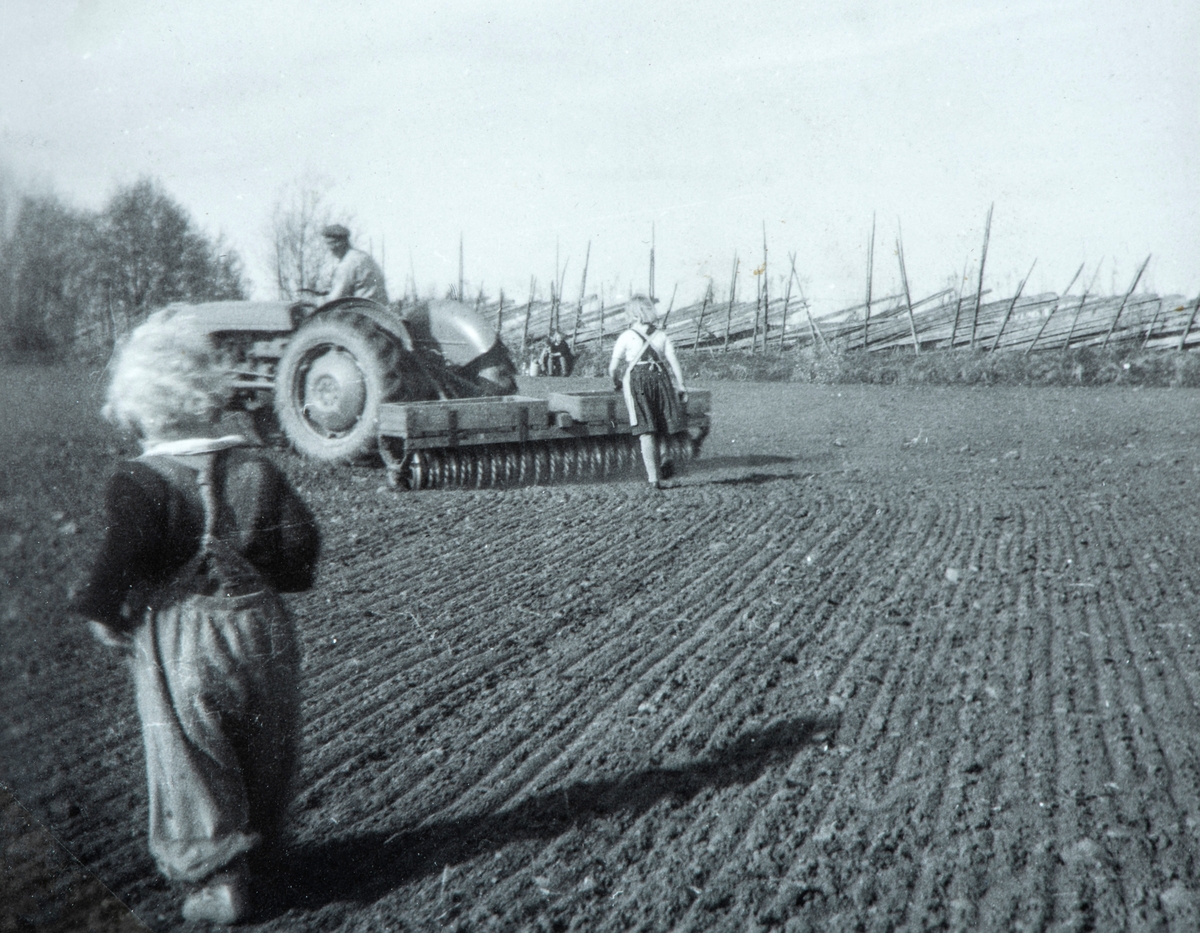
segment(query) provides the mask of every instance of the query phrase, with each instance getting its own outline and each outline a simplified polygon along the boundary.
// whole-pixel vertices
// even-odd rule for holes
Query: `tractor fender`
[[[405,310],[404,316],[415,343],[423,349],[436,351],[450,366],[466,367],[489,352],[499,341],[498,335],[492,326],[470,306],[458,301],[443,299],[419,303]]]
[[[387,333],[396,338],[406,352],[412,352],[414,348],[414,341],[409,327],[403,318],[383,305],[368,299],[351,297],[336,300],[320,306],[310,315],[308,319],[319,318],[331,311],[351,311],[370,320]]]

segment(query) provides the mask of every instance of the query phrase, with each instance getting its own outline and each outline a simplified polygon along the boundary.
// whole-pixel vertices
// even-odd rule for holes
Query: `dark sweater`
[[[120,610],[132,593],[144,592],[164,583],[198,551],[203,533],[204,511],[193,471],[168,457],[160,459],[177,479],[172,482],[146,463],[133,461],[122,464],[108,482],[106,494],[106,535],[86,584],[72,600],[72,610],[117,629],[127,629],[139,620],[125,620]],[[319,548],[319,534],[312,514],[276,466],[263,457],[238,449],[218,454],[214,482],[231,514],[225,516],[226,525],[234,531],[222,535],[261,573],[266,583],[278,591],[291,592],[307,589],[312,585]]]

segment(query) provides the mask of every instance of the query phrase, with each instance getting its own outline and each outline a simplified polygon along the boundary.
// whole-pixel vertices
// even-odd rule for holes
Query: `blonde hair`
[[[659,316],[653,299],[643,294],[635,294],[628,299],[625,309],[631,323],[653,324],[658,320]]]
[[[221,353],[216,350],[191,313],[165,310],[153,315],[131,332],[121,345],[111,365],[111,376],[102,416],[119,427],[143,437],[159,436],[215,417],[225,407],[231,392],[231,374]]]

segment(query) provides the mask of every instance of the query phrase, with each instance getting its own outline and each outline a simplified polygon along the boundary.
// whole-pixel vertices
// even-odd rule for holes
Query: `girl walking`
[[[669,477],[670,463],[660,464],[660,439],[683,430],[685,425],[683,404],[686,400],[681,369],[672,343],[664,330],[658,327],[659,318],[652,299],[637,293],[625,304],[629,327],[617,338],[608,369],[616,389],[624,393],[633,434],[638,437],[648,480],[653,487],[662,489],[662,480]],[[626,365],[623,378],[617,375],[623,361]]]

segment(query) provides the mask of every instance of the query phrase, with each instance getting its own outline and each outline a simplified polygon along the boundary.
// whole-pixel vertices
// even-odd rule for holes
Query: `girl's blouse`
[[[192,557],[200,545],[204,524],[204,508],[195,483],[173,483],[146,463],[131,461],[121,465],[109,481],[106,492],[106,534],[87,581],[72,601],[73,611],[116,628],[129,628],[120,613],[129,593],[163,584]],[[315,519],[280,470],[266,458],[235,449],[219,457],[215,479],[223,488],[222,501],[231,508],[233,531],[226,537],[277,591],[301,591],[312,586],[320,544]]]
[[[657,328],[650,332],[644,324],[633,324],[619,336],[614,346],[609,368],[610,373],[615,374],[622,361],[631,364],[641,358],[644,342],[648,342],[663,360],[668,364],[675,379],[677,388],[683,388],[682,372],[672,343],[663,329]]]

